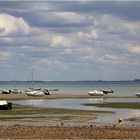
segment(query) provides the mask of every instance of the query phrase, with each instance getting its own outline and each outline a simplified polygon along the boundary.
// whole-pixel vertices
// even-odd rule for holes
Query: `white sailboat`
[[[136,93],[134,94],[136,97],[140,97],[140,93]]]
[[[88,94],[92,96],[103,96],[108,94],[109,93],[114,93],[114,91],[112,90],[106,90],[98,91],[100,90],[95,90],[93,91],[89,91]]]
[[[42,91],[40,90],[42,89],[34,89],[33,84],[34,84],[33,73],[33,69],[32,69],[31,73],[31,77],[32,81],[31,79],[32,87],[26,90],[25,93],[29,96],[42,96],[46,94]]]
[[[95,90],[93,91],[89,91],[88,94],[92,96],[104,96],[104,93],[101,91]]]

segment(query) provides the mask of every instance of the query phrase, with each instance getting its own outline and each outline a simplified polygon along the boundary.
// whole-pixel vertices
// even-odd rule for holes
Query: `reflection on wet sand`
[[[140,121],[135,122],[134,119],[132,122],[130,118],[132,118],[136,118],[140,117],[140,110],[134,109],[130,109],[108,108],[104,107],[90,106],[85,106],[81,104],[92,102],[99,104],[97,103],[110,102],[139,102],[139,99],[135,98],[130,99],[126,98],[116,98],[118,99],[110,98],[109,99],[97,98],[98,99],[94,98],[95,99],[89,98],[91,99],[59,99],[47,100],[43,99],[35,100],[26,100],[14,101],[14,103],[22,105],[26,105],[38,107],[58,108],[73,109],[91,110],[104,111],[110,111],[115,113],[111,114],[113,113],[109,114],[99,115],[96,120],[92,120],[89,122],[102,123],[116,123],[118,120],[118,118],[122,118],[124,119],[126,124],[136,124],[134,123],[140,124]]]

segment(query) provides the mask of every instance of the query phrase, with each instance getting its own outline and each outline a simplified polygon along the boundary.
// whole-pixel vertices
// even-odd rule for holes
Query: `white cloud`
[[[78,37],[84,39],[82,38],[89,39],[98,39],[98,33],[94,30],[92,30],[88,32],[78,32],[77,35]]]
[[[56,35],[52,36],[52,38],[51,45],[54,47],[67,47],[71,46],[71,42],[72,43],[70,39],[71,38],[60,36],[62,35]]]
[[[0,14],[0,36],[4,36],[15,35],[25,35],[29,33],[30,29],[28,25],[24,20],[22,17],[17,18],[13,16],[6,14],[2,13],[4,14]]]
[[[105,54],[104,59],[107,60],[118,61],[120,59],[117,57],[109,54]]]
[[[140,40],[140,22],[138,21],[136,22],[124,20],[117,17],[115,17],[111,15],[107,14],[102,14],[104,15],[99,16],[98,20],[99,26],[98,25],[100,32],[102,28],[103,33],[107,33],[108,38],[111,35],[115,35],[119,37],[120,37],[121,40]]]
[[[118,64],[123,60],[119,57],[117,57],[113,55],[107,54],[106,54],[102,57],[102,61],[106,63],[114,64]]]
[[[54,14],[60,18],[58,19],[60,19],[65,22],[68,23],[80,23],[84,22],[86,18],[83,16],[73,12],[58,12]]]
[[[136,46],[130,49],[131,52],[136,54],[140,54],[140,46]]]
[[[20,48],[27,52],[39,52],[37,53],[44,51],[49,51],[49,49],[45,47],[35,46],[20,46]]]
[[[135,35],[137,31],[138,27],[136,23],[130,23],[128,22],[123,24],[123,28],[124,28],[128,31],[133,35]]]
[[[140,54],[140,46],[136,45],[127,45],[124,47],[127,51],[128,49],[128,52],[135,54]]]
[[[88,55],[90,56],[85,56],[84,55],[83,60],[91,62],[89,61],[96,61],[96,57],[94,56]]]
[[[52,65],[52,62],[47,58],[41,58],[39,61],[39,63],[43,64],[44,66],[44,64],[47,65]]]
[[[58,69],[63,70],[64,70],[64,71],[69,69],[71,67],[69,65],[65,64],[66,63],[55,59],[51,60],[53,59],[50,60],[49,58],[42,58],[40,59],[39,59],[37,63],[38,63],[39,66],[47,67],[46,68],[51,70],[52,68],[55,69],[60,70]]]
[[[0,52],[0,60],[8,60],[10,56],[10,52]]]

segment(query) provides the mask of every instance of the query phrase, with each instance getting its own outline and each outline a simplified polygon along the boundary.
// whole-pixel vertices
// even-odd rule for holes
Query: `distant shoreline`
[[[47,81],[43,80],[45,81],[39,80],[35,80],[33,81],[37,83],[40,82],[44,83],[47,82],[45,83],[50,82],[54,82],[58,83],[56,82],[62,83],[60,82],[64,83],[63,82],[71,83],[75,82],[86,83],[84,82],[89,83],[87,82],[92,83],[140,83],[140,79],[136,79],[132,80],[74,80],[66,81],[68,80],[64,81],[66,80],[62,81],[64,80],[60,81],[62,80],[58,81],[52,81],[54,80],[50,81]],[[0,81],[0,83],[11,83],[9,82],[14,83],[19,82],[24,83],[27,82],[25,83],[30,82],[32,82],[30,80],[26,81],[22,80],[24,81],[20,80],[9,80],[7,81]]]

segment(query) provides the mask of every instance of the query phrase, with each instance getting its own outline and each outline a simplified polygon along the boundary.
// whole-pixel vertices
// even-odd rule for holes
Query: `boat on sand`
[[[0,110],[11,110],[12,108],[12,103],[5,100],[0,100]]]
[[[112,90],[106,90],[98,91],[100,90],[96,90],[92,91],[89,91],[88,94],[92,96],[104,96],[106,94],[115,92]]]
[[[135,93],[134,95],[138,97],[140,97],[140,93]]]

